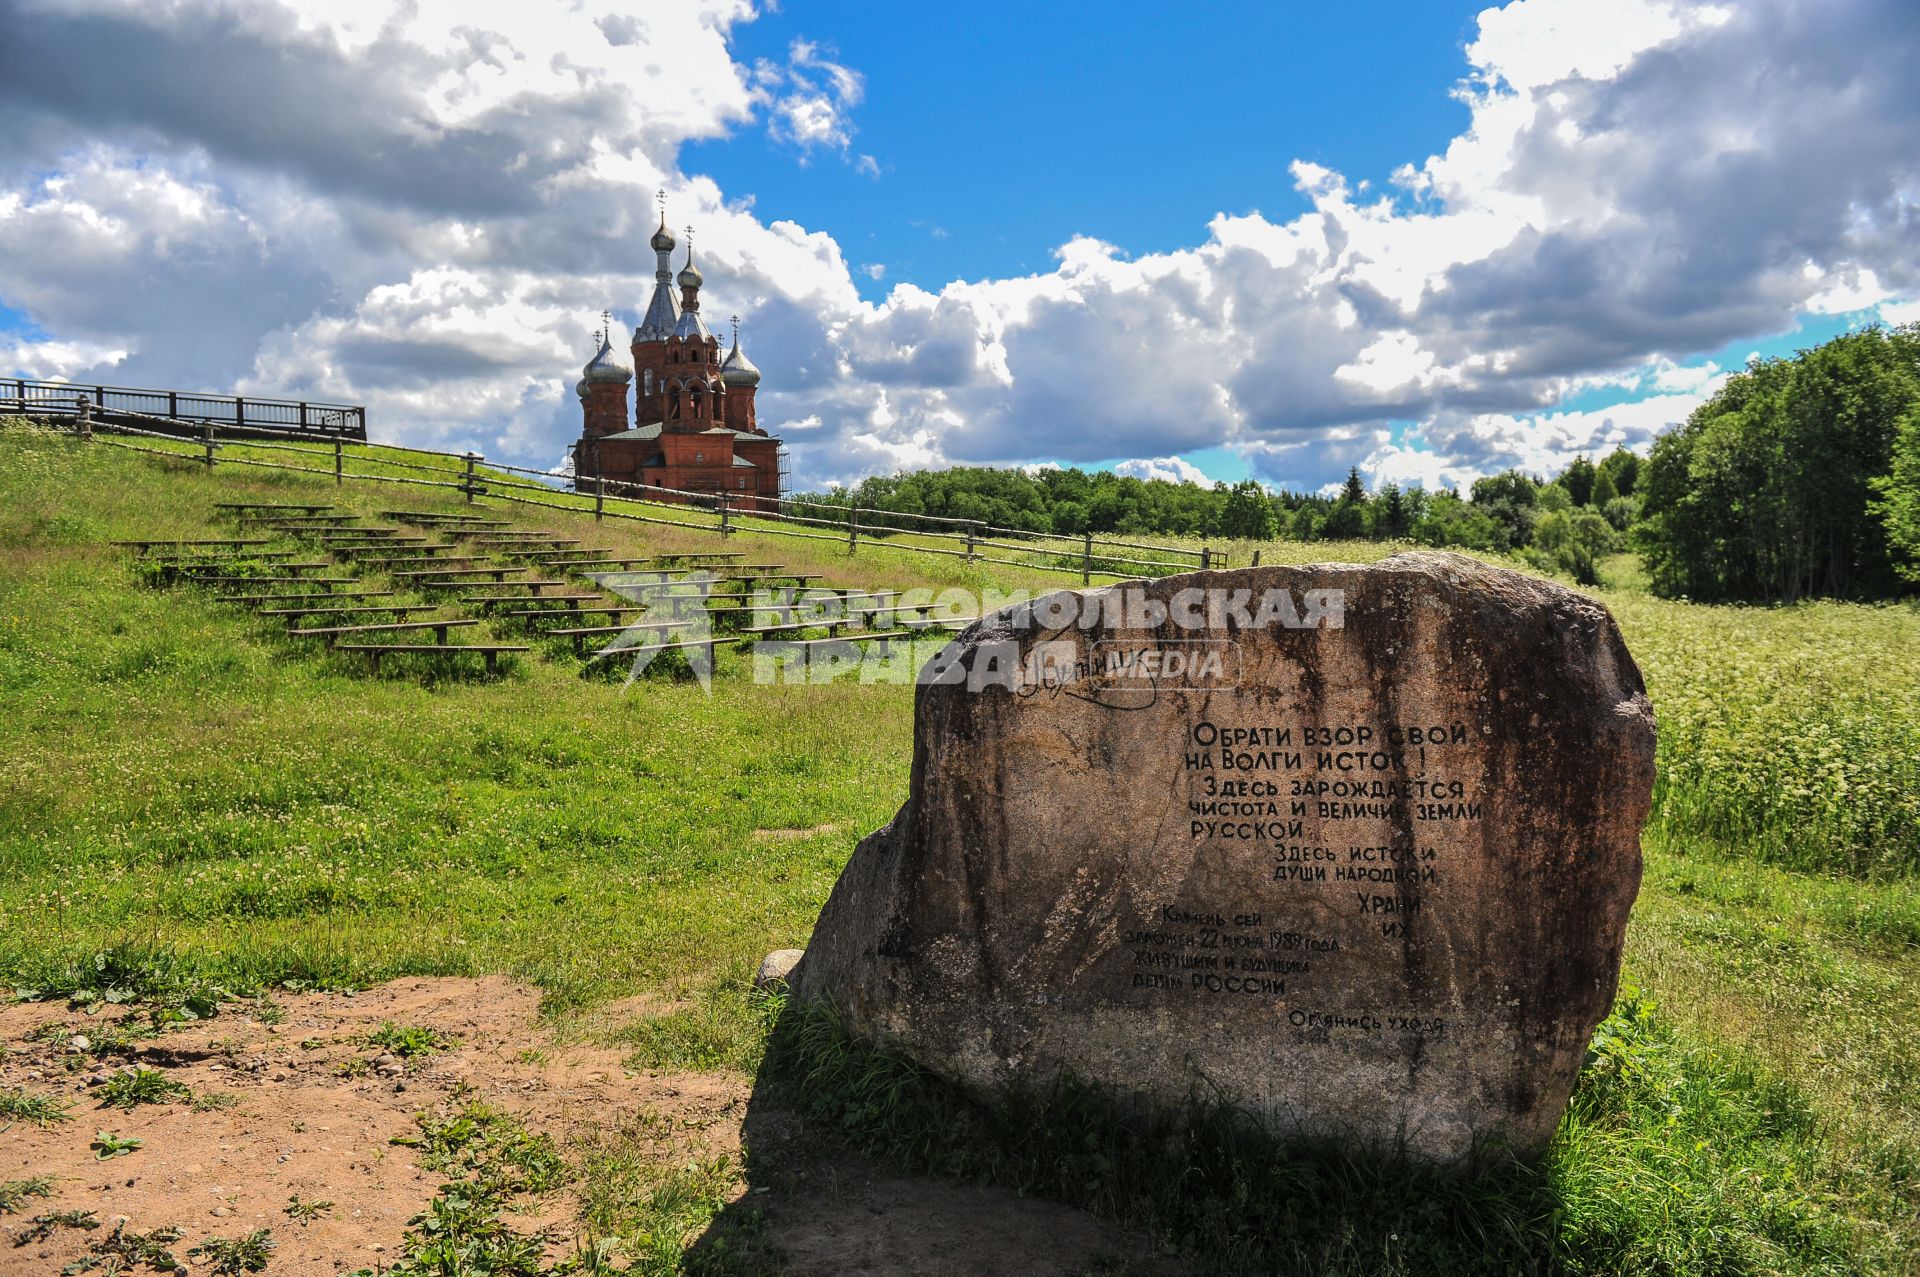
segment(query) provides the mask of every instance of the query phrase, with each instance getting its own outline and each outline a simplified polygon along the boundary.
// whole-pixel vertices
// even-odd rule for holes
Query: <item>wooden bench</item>
[[[263,511],[293,511],[311,514],[337,508],[330,503],[263,503],[221,502],[214,505],[215,509],[236,512]]]
[[[828,645],[844,645],[849,647],[870,642],[877,642],[884,653],[893,639],[910,639],[914,636],[904,629],[894,631],[868,632],[835,637],[809,640],[783,639],[769,641],[750,638],[742,638],[735,641],[743,645],[752,643],[756,653],[764,646],[777,656],[782,650],[799,649],[810,652],[816,648]]]
[[[636,647],[623,647],[616,644],[597,649],[585,658],[590,661],[608,657],[649,657],[673,650],[706,649],[709,669],[716,663],[718,640],[713,638],[701,639],[685,639]]]
[[[378,674],[383,655],[428,653],[439,654],[477,653],[483,656],[487,673],[492,674],[498,673],[498,655],[504,653],[518,653],[530,650],[526,645],[506,644],[462,645],[384,644],[335,643],[330,650],[337,652],[356,652],[368,655],[372,673]]]
[[[904,618],[895,614],[894,624],[916,631],[931,629],[949,629],[957,632],[979,620],[978,616]]]
[[[409,522],[454,523],[474,525],[485,524],[504,528],[510,526],[510,521],[487,518],[483,516],[448,513],[401,510],[380,510],[380,515]]]
[[[215,569],[236,564],[251,562],[276,564],[292,558],[299,551],[252,551],[247,553],[187,555],[146,555],[138,561],[141,565],[157,568],[174,575],[195,568]]]
[[[583,601],[602,601],[605,596],[598,594],[559,594],[551,595],[531,592],[523,595],[504,594],[494,595],[462,596],[456,600],[459,604],[485,607],[499,603],[562,602]],[[542,585],[560,583],[542,581]]]
[[[216,595],[215,602],[247,603],[256,605],[267,602],[297,602],[391,597],[395,591],[355,591],[349,590],[326,593],[295,593]]]
[[[741,627],[737,632],[743,636],[754,636],[798,632],[814,629],[837,630],[853,623],[854,618],[835,618],[788,622],[769,625]]]
[[[720,580],[750,588],[771,589],[782,583],[792,582],[794,587],[804,589],[809,581],[818,579],[820,574],[782,573],[765,574],[723,575]]]
[[[803,594],[817,597],[817,601],[825,601],[829,599],[837,599],[843,602],[852,602],[858,600],[885,600],[899,597],[901,590],[862,590],[855,587],[807,586],[800,587]]]
[[[490,578],[495,581],[504,583],[507,576],[530,571],[527,566],[497,566],[457,569],[419,569],[395,571],[389,574],[398,579],[412,580],[427,585],[444,585],[450,588],[462,584],[472,584],[464,578]]]
[[[318,615],[392,614],[405,615],[413,612],[433,610],[440,605],[421,603],[387,604],[355,605],[334,607],[316,606],[285,609],[259,609],[259,615],[286,619],[290,625],[295,618]],[[338,596],[343,597],[369,597],[365,596]]]
[[[654,561],[664,563],[679,563],[708,560],[728,560],[744,558],[747,552],[685,552],[681,553],[664,553],[653,556]]]
[[[296,575],[278,576],[243,576],[188,573],[188,579],[198,584],[290,584],[313,585],[354,584],[358,578],[350,577],[316,577]],[[305,565],[276,564],[276,567],[307,566]],[[318,566],[324,567],[332,565],[323,564]]]
[[[323,534],[314,539],[332,548],[375,548],[424,545],[430,543],[430,539],[424,536],[411,536],[370,532],[365,534],[356,530],[337,534]]]
[[[145,539],[111,541],[111,545],[118,547],[134,547],[143,555],[156,546],[189,547],[217,547],[236,548],[271,544],[271,538],[230,539],[198,539],[153,538]]]
[[[521,540],[539,540],[556,534],[541,531],[506,527],[494,529],[462,525],[457,527],[450,526],[443,529],[453,535],[464,539]]]
[[[549,609],[530,609],[490,612],[490,617],[521,620],[540,619],[567,620],[592,615],[622,616],[631,613],[645,613],[647,609],[636,606],[601,606],[583,607],[573,601],[568,607]],[[535,596],[541,598],[583,600],[600,597],[592,595],[573,596]]]
[[[595,547],[597,548],[536,550],[529,551],[520,557],[542,560],[549,563],[567,563],[580,556],[601,556],[617,553],[612,547]]]
[[[354,563],[369,567],[382,568],[439,564],[483,562],[476,557],[445,555],[440,552],[457,548],[451,546],[423,545],[414,547],[401,547],[404,552],[398,554],[362,557],[354,556]]]
[[[270,527],[284,529],[320,528],[335,527],[358,521],[362,516],[350,514],[291,516],[265,515],[242,515],[239,521],[248,524],[262,524]]]
[[[692,623],[681,621],[647,622],[642,621],[629,624],[549,629],[542,632],[543,637],[571,637],[576,655],[584,659],[586,655],[585,639],[590,636],[611,635],[635,632],[663,635],[686,628]]]
[[[274,571],[287,573],[294,578],[306,573],[331,569],[338,566],[330,561],[280,559],[267,561],[264,565]],[[225,564],[181,565],[175,574],[197,579],[210,573],[218,573],[222,568],[243,560],[233,560]],[[275,579],[263,577],[242,578],[235,579],[254,579],[258,580]]]
[[[546,567],[563,567],[569,570],[577,570],[587,568],[623,567],[652,561],[644,558],[602,558],[604,559],[547,561]]]
[[[581,541],[577,538],[551,537],[543,535],[522,537],[514,536],[505,537],[494,535],[468,538],[475,547],[509,550],[539,547],[556,550],[563,547],[578,546]]]
[[[711,579],[650,581],[625,579],[617,574],[586,574],[606,588],[665,595],[681,591],[683,597],[695,597],[694,591],[698,591],[701,598],[722,592],[717,589],[718,585],[735,583],[716,581]],[[726,591],[731,597],[744,597],[742,592],[735,590]],[[604,579],[608,575],[613,579]]]
[[[650,596],[640,600],[650,610],[664,610],[666,615],[677,618],[693,613],[702,613],[710,617],[726,617],[762,611],[743,602],[731,602],[723,600],[717,603],[712,599],[693,596]]]
[[[447,645],[449,629],[479,625],[478,620],[468,619],[435,619],[431,620],[289,629],[290,637],[322,637],[330,648],[334,646],[339,636],[348,634],[433,631],[439,644]]]
[[[599,584],[639,584],[650,578],[663,583],[675,573],[659,569],[634,569],[613,572],[584,572],[580,574]]]

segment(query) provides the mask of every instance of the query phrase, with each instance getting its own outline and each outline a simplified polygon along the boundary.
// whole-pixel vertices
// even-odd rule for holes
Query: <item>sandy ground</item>
[[[643,1116],[672,1143],[659,1151],[668,1160],[739,1154],[751,1081],[729,1075],[641,1073],[624,1068],[620,1049],[561,1044],[537,1018],[538,992],[503,979],[406,979],[360,993],[281,996],[285,1020],[270,1026],[231,1012],[141,1044],[136,1061],[187,1084],[197,1097],[227,1094],[227,1106],[143,1105],[130,1112],[100,1106],[90,1094],[113,1068],[27,1037],[51,1020],[84,1034],[118,1016],[115,1008],[91,1017],[54,1003],[0,1006],[0,1087],[53,1092],[74,1103],[71,1120],[43,1129],[22,1122],[0,1127],[0,1180],[54,1176],[54,1194],[0,1217],[0,1275],[57,1273],[123,1216],[130,1232],[174,1225],[184,1232],[177,1256],[214,1234],[232,1238],[265,1226],[278,1244],[266,1271],[278,1277],[318,1277],[390,1263],[398,1256],[406,1222],[433,1197],[441,1178],[419,1167],[412,1149],[389,1141],[416,1132],[416,1113],[435,1109],[462,1087],[562,1142],[592,1127],[615,1127]],[[1158,1272],[1138,1240],[1069,1208],[986,1189],[897,1176],[858,1159],[820,1156],[820,1143],[779,1113],[756,1115],[756,1151],[776,1143],[778,1174],[741,1192],[766,1216],[772,1240],[793,1274],[1070,1274],[1119,1268]],[[364,1040],[386,1020],[440,1030],[458,1045],[406,1065]],[[103,1227],[91,1233],[59,1228],[48,1240],[16,1245],[34,1215],[62,1209],[92,1210]],[[514,1219],[515,1228],[553,1227],[559,1250],[570,1250],[574,1203],[560,1193],[541,1214]],[[98,1162],[89,1146],[97,1130],[141,1139],[144,1145],[130,1154]],[[303,1226],[284,1212],[292,1196],[333,1201],[332,1212]]]

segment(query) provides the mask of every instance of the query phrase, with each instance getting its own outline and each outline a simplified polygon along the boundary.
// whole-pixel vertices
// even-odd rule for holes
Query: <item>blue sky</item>
[[[1027,274],[1051,268],[1054,248],[1076,235],[1092,236],[1134,255],[1198,242],[1214,213],[1259,211],[1285,218],[1308,208],[1286,167],[1302,157],[1379,184],[1402,162],[1440,148],[1469,122],[1467,109],[1452,96],[1480,4],[1366,2],[1340,5],[1256,4],[1198,6],[982,3],[965,5],[853,3],[793,4],[736,29],[731,44],[742,61],[781,60],[795,40],[815,41],[835,60],[860,70],[865,84],[852,153],[796,163],[791,147],[756,132],[689,146],[682,166],[752,196],[762,214],[831,229],[857,268],[881,264],[881,281],[855,270],[863,294],[876,302],[899,280],[936,290],[950,280]],[[872,156],[877,174],[857,166],[859,155]]]
[[[0,0],[15,70],[0,82],[0,372],[361,401],[377,436],[540,465],[557,463],[581,427],[572,388],[603,307],[631,326],[651,291],[653,192],[665,188],[674,226],[695,226],[711,319],[740,311],[762,381],[760,416],[791,444],[798,483],[809,488],[922,465],[1066,463],[1144,474],[1324,488],[1357,465],[1370,482],[1457,484],[1509,466],[1552,472],[1580,453],[1646,447],[1754,353],[1781,354],[1862,322],[1920,320],[1920,18],[1909,0],[1524,0],[1484,8],[1440,3],[1112,5],[793,3],[771,10],[743,0],[411,0]]]

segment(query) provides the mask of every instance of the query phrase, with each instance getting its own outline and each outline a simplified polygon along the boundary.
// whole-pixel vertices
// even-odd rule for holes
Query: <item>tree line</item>
[[[1356,467],[1336,494],[1271,491],[1253,480],[1205,485],[1062,468],[965,467],[870,477],[857,486],[801,496],[801,513],[830,518],[850,509],[965,520],[1023,532],[1304,541],[1377,540],[1510,553],[1538,567],[1597,585],[1601,560],[1631,546],[1641,554],[1656,593],[1705,601],[1795,599],[1808,596],[1883,597],[1920,585],[1920,325],[1862,329],[1786,359],[1755,360],[1677,428],[1658,438],[1648,459],[1622,449],[1596,460],[1581,456],[1551,478],[1512,470],[1475,480],[1466,493],[1386,484],[1370,491]]]

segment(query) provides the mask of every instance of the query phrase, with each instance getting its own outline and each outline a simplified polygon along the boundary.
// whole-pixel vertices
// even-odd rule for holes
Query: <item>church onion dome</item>
[[[626,384],[631,382],[633,371],[629,364],[615,352],[607,337],[603,335],[599,351],[586,366],[584,380],[589,383],[611,383]]]
[[[589,391],[589,383],[584,376],[575,385],[576,394],[583,401],[587,399]]]
[[[681,314],[675,325],[674,332],[683,342],[704,341],[709,340],[711,335],[697,310],[687,310]]]
[[[663,206],[660,225],[653,234],[650,241],[651,246],[655,252],[670,252],[676,247],[676,241],[666,225],[665,211]]]
[[[694,261],[691,243],[689,244],[687,261],[677,276],[677,282],[684,289],[698,290],[703,284],[703,277]]]
[[[736,331],[733,344],[722,365],[721,372],[725,383],[731,386],[756,387],[761,379],[760,371],[747,356],[742,348]]]

